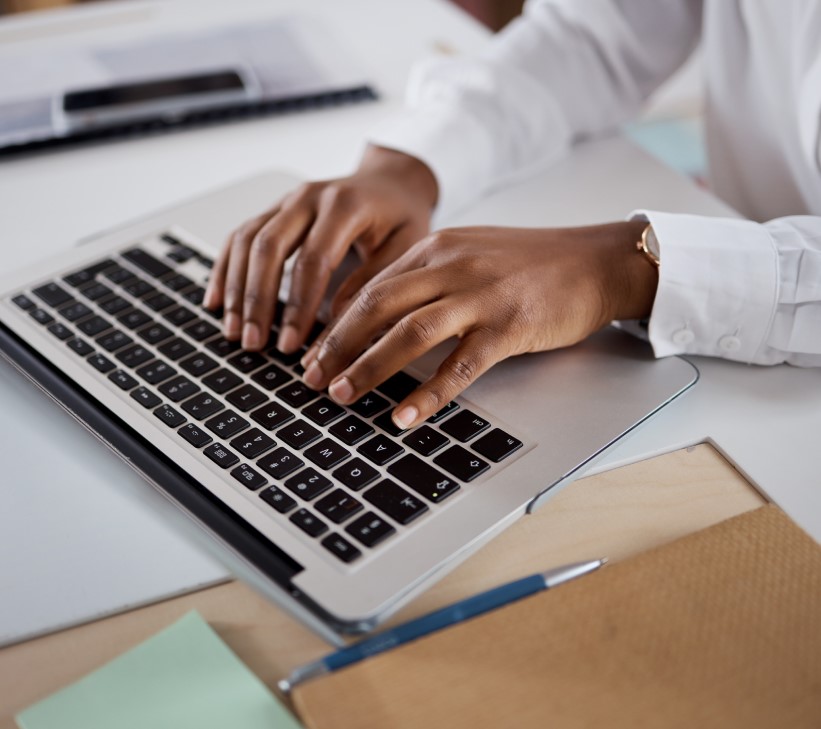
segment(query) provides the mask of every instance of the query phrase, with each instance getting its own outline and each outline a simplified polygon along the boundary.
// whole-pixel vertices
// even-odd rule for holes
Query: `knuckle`
[[[351,205],[353,196],[353,191],[349,186],[337,183],[333,183],[326,186],[320,194],[321,201],[329,206],[343,209],[347,208]]]
[[[243,289],[235,285],[228,285],[225,291],[225,308],[228,310],[235,311],[239,309],[243,296]]]
[[[310,250],[306,248],[298,256],[294,264],[294,273],[303,274],[308,274],[318,272],[324,272],[331,267],[330,261],[326,253],[320,250]]]
[[[366,286],[361,290],[356,302],[356,309],[358,314],[362,317],[369,317],[378,315],[385,305],[386,299],[386,295],[384,291],[377,286]]]
[[[334,332],[329,332],[322,342],[321,349],[324,356],[330,355],[330,356],[335,357],[341,354],[344,350],[344,339]]]
[[[473,357],[460,357],[448,362],[446,369],[446,377],[462,390],[474,381],[478,374],[479,368],[478,362]]]
[[[439,327],[439,321],[430,316],[416,315],[411,314],[398,322],[397,327],[400,338],[411,346],[429,346],[435,339],[437,331]]]

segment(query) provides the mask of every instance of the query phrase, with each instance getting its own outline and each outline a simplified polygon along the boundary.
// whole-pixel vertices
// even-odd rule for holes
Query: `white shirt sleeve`
[[[529,0],[523,15],[498,34],[479,58],[429,60],[413,69],[407,93],[407,111],[400,120],[370,138],[373,143],[407,153],[425,162],[435,174],[439,187],[438,217],[442,219],[477,199],[481,194],[518,176],[529,174],[553,161],[574,142],[615,128],[636,113],[644,99],[688,57],[700,34],[702,0]]]
[[[649,219],[659,241],[661,260],[658,288],[648,329],[649,339],[657,356],[686,353],[715,356],[756,364],[788,363],[801,366],[821,366],[821,218],[813,216],[790,216],[761,224],[747,220],[715,218],[637,210],[634,216]]]

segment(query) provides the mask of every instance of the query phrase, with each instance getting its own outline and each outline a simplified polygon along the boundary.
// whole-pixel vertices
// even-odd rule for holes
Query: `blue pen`
[[[598,569],[606,562],[606,558],[571,564],[527,577],[490,590],[423,616],[371,637],[294,670],[289,678],[280,681],[278,686],[286,694],[296,685],[317,676],[334,671],[431,633],[477,616],[543,590],[548,589]]]

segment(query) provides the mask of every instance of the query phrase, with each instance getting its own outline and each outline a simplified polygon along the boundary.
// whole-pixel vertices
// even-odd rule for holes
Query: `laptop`
[[[262,353],[245,352],[220,334],[220,313],[203,310],[201,301],[215,255],[230,230],[300,183],[294,176],[269,171],[100,235],[87,243],[0,279],[0,354],[203,527],[233,571],[327,639],[369,631],[515,521],[533,511],[636,428],[691,387],[699,377],[694,366],[681,358],[654,359],[647,344],[611,326],[570,349],[516,357],[498,364],[426,423],[399,433],[389,418],[393,406],[435,369],[444,352],[436,349],[348,407],[341,407],[303,385],[298,355],[287,357],[271,346]]]

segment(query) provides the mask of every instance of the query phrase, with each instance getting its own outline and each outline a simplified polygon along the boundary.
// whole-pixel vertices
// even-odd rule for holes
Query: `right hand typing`
[[[256,217],[244,223],[230,235],[214,267],[204,301],[205,308],[224,307],[223,334],[229,340],[240,340],[244,349],[257,350],[266,346],[272,324],[285,260],[299,248],[293,269],[290,293],[284,312],[277,347],[288,354],[302,346],[313,324],[332,274],[352,246],[363,263],[340,285],[331,307],[335,313],[369,280],[427,234],[438,191],[433,173],[420,161],[401,152],[369,146],[357,171],[349,177],[305,184]]]

